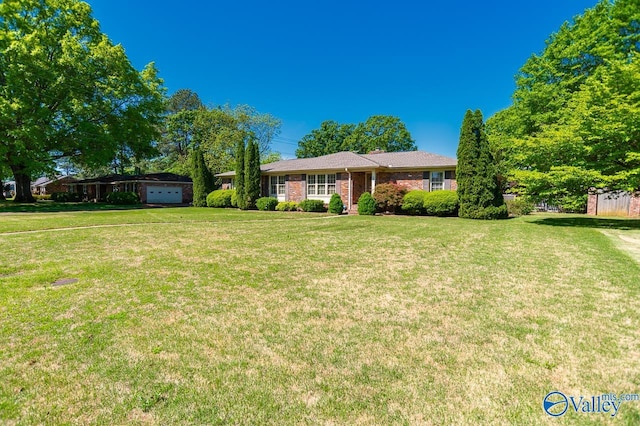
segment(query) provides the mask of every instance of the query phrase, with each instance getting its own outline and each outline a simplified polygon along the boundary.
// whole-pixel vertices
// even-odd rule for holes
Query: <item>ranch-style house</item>
[[[274,197],[281,201],[292,201],[299,202],[305,199],[317,199],[328,203],[333,193],[339,193],[348,210],[352,211],[357,208],[357,201],[364,191],[374,193],[376,184],[393,183],[403,186],[409,190],[418,189],[429,191],[457,189],[455,173],[457,163],[456,159],[422,151],[394,152],[375,151],[368,154],[359,154],[352,152],[341,152],[313,158],[283,160],[267,164],[261,165],[261,195]],[[222,189],[232,189],[234,185],[234,170],[216,175],[222,179]]]

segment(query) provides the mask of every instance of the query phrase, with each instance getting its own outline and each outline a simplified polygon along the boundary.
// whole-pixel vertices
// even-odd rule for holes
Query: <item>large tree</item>
[[[312,130],[309,134],[305,135],[298,143],[298,148],[295,155],[299,158],[310,158],[343,151],[345,147],[345,141],[353,132],[356,127],[352,124],[342,124],[329,120],[321,123],[320,128]]]
[[[163,90],[154,65],[150,64],[141,72],[134,70],[121,45],[114,45],[100,30],[99,24],[91,15],[91,8],[87,3],[76,0],[4,0],[0,5],[0,163],[10,168],[16,180],[16,201],[33,201],[30,191],[31,177],[53,169],[55,158],[68,157],[78,164],[95,165],[108,163],[119,149],[126,145],[134,155],[141,157],[152,155],[154,151],[151,142],[157,135],[157,128],[163,112]]]
[[[253,138],[259,147],[260,156],[265,156],[269,154],[271,142],[280,134],[282,123],[280,119],[268,113],[262,113],[258,111],[253,107],[249,105],[238,105],[232,108],[229,104],[219,108],[236,119],[238,124],[238,128],[248,134],[252,134]]]
[[[417,148],[414,141],[404,123],[397,117],[386,115],[375,115],[370,117],[363,123],[358,124],[350,136],[345,139],[343,149],[346,150],[361,153],[367,153],[378,149],[383,151],[390,152],[415,151]]]
[[[378,149],[389,152],[412,151],[417,149],[415,143],[405,125],[398,117],[383,115],[376,115],[369,118],[363,123],[357,125],[349,124],[341,124],[334,121],[326,121],[322,123],[319,129],[315,129],[303,137],[299,143],[296,152],[297,158],[307,158],[335,153],[343,151],[350,151],[364,154]]]
[[[584,208],[588,187],[607,187],[613,189],[640,190],[640,11],[637,0],[604,0],[571,22],[564,24],[559,31],[551,36],[543,52],[533,55],[522,68],[517,78],[513,105],[488,120],[488,131],[492,146],[501,159],[503,172],[508,172],[512,181],[520,184],[516,189],[533,197],[557,203],[569,210],[580,210]]]
[[[198,94],[188,89],[179,89],[166,102],[166,118],[162,127],[161,136],[157,144],[160,156],[154,160],[156,168],[180,174],[187,174],[189,167],[189,153],[193,145],[194,123],[199,111],[204,108]]]
[[[498,219],[507,217],[507,210],[498,181],[498,175],[493,156],[490,151],[489,144],[485,132],[482,114],[480,110],[473,111],[467,110],[461,128],[460,139],[457,154],[458,163],[456,173],[458,198],[459,202],[459,216],[474,219]]]

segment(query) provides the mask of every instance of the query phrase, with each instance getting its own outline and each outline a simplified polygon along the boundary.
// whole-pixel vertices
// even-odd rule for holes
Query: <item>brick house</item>
[[[281,201],[292,201],[299,202],[305,199],[317,199],[328,203],[332,194],[339,193],[348,210],[352,211],[357,208],[357,201],[364,191],[374,193],[376,184],[387,183],[396,183],[410,190],[417,189],[431,191],[447,189],[457,190],[455,172],[457,163],[456,159],[422,151],[394,152],[375,151],[368,154],[359,154],[351,152],[341,152],[313,158],[284,160],[267,164],[261,165],[261,196],[272,196]],[[216,175],[222,179],[223,190],[233,188],[235,172],[230,171]]]
[[[31,190],[33,194],[40,194],[38,195],[50,194],[56,192],[69,192],[69,185],[77,181],[76,177],[70,176],[59,176],[54,178],[43,177],[39,178],[31,184]]]
[[[193,184],[191,178],[170,173],[153,173],[138,175],[111,175],[90,179],[80,180],[70,185],[70,192],[81,193],[84,200],[104,201],[109,193],[118,191],[123,192],[133,192],[137,193],[142,203],[149,204],[187,204],[193,201]]]

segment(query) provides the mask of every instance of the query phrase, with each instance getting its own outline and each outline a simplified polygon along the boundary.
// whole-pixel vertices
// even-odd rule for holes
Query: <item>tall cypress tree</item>
[[[461,129],[460,138],[457,154],[458,162],[456,176],[458,187],[457,191],[460,205],[459,212],[460,217],[479,219],[495,219],[506,218],[508,214],[498,181],[497,170],[494,159],[491,153],[485,131],[481,110],[474,111],[468,110],[465,115]]]
[[[247,145],[245,161],[245,186],[246,208],[255,208],[255,203],[260,196],[260,167],[259,146],[252,138]]]
[[[206,207],[206,196],[213,190],[214,178],[211,172],[208,168],[204,159],[203,153],[198,147],[191,152],[192,164],[193,196],[193,205],[197,207]]]
[[[239,139],[236,147],[235,158],[236,162],[235,175],[235,185],[238,208],[242,209],[246,209],[245,182],[245,143],[243,139]]]

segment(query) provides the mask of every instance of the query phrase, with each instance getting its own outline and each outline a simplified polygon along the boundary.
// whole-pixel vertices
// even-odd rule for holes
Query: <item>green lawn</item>
[[[597,219],[565,215],[540,215],[497,222],[473,221],[451,218],[329,216],[297,213],[240,212],[228,210],[186,208],[113,211],[0,214],[0,424],[504,424],[639,424],[640,402],[623,403],[616,417],[570,412],[555,420],[542,412],[542,400],[549,391],[588,396],[606,393],[640,393],[640,256],[635,256],[633,241],[640,243],[640,221]],[[55,287],[51,283],[66,277],[79,282]]]

